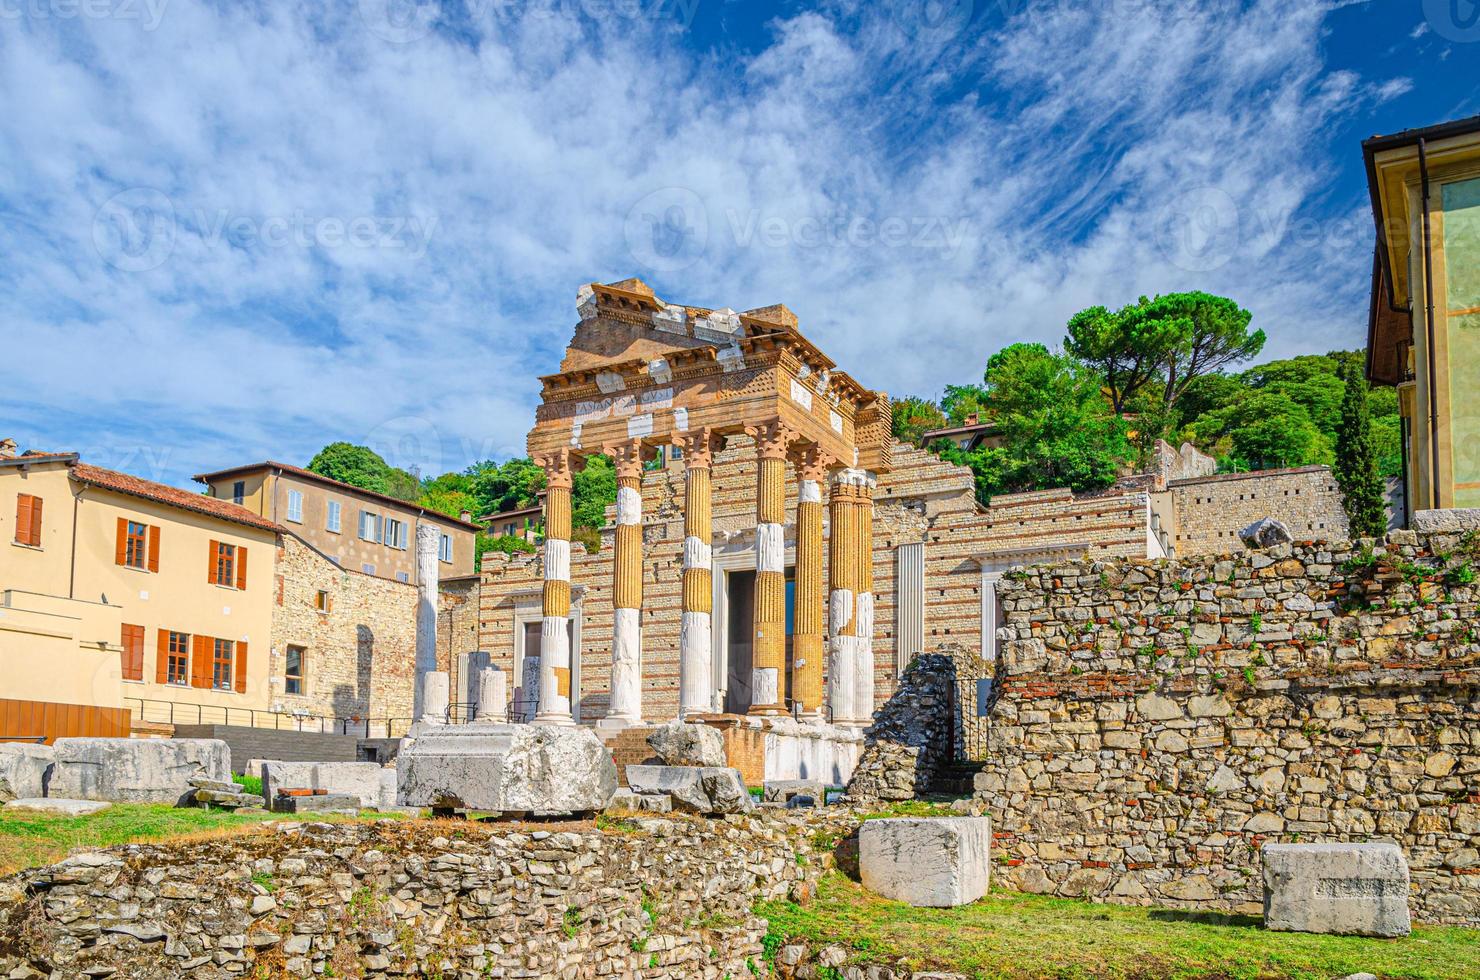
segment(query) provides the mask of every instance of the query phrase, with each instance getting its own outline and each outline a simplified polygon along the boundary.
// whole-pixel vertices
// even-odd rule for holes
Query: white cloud
[[[0,274],[0,312],[29,369],[8,382],[0,407],[42,445],[149,446],[168,478],[266,455],[300,462],[327,440],[385,438],[430,469],[521,451],[542,374],[554,370],[574,322],[573,295],[579,283],[640,274],[673,301],[746,308],[783,301],[800,314],[804,330],[859,380],[904,394],[973,379],[992,349],[1021,338],[1055,342],[1074,309],[1182,287],[1226,292],[1252,308],[1278,354],[1359,343],[1369,234],[1354,203],[1323,200],[1333,163],[1322,133],[1335,116],[1401,94],[1403,83],[1328,72],[1321,58],[1322,9],[1290,0],[1208,5],[1128,0],[1107,4],[1031,3],[1005,21],[987,4],[967,30],[952,5],[839,5],[773,22],[771,44],[749,59],[685,46],[683,10],[673,4],[611,5],[598,24],[580,13],[593,4],[472,2],[458,28],[392,44],[371,0],[319,10],[170,0],[153,32],[132,21],[23,18],[1,34],[0,245],[12,261]],[[656,270],[641,208],[671,200],[698,204],[678,224],[707,232]]]

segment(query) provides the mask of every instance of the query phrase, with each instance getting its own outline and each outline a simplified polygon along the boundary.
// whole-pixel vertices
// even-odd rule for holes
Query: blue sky
[[[799,314],[804,332],[864,383],[897,394],[937,394],[946,383],[976,380],[990,352],[1019,339],[1056,343],[1075,309],[1194,287],[1235,296],[1270,335],[1270,357],[1361,344],[1372,240],[1359,143],[1364,136],[1480,113],[1480,7],[1471,0],[1217,0],[963,0],[813,4],[707,0],[359,0],[321,5],[175,0],[0,0],[0,318],[10,355],[0,398],[0,434],[184,486],[191,473],[267,457],[301,463],[328,440],[370,443],[396,463],[435,473],[521,452],[543,373],[554,371],[574,324],[578,285],[640,275],[670,301],[745,309],[783,301]]]

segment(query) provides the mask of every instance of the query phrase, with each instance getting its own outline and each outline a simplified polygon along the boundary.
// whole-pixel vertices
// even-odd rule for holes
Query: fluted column
[[[857,541],[855,555],[857,564],[855,610],[856,641],[855,684],[853,703],[855,720],[862,725],[871,724],[875,706],[875,676],[873,642],[874,619],[873,570],[873,491],[875,483],[871,473],[858,474],[855,501],[854,533]]]
[[[688,434],[679,441],[685,464],[685,538],[683,555],[680,654],[680,717],[713,711],[715,689],[713,675],[712,627],[712,454],[722,446],[723,440],[706,428]]]
[[[824,652],[824,631],[822,557],[823,549],[821,487],[826,478],[829,458],[814,447],[810,447],[797,459],[798,489],[794,607],[792,698],[799,705],[802,716],[811,719],[821,719]]]
[[[856,656],[856,627],[854,616],[857,566],[854,552],[855,540],[854,529],[856,488],[842,471],[835,479],[830,488],[829,568],[830,582],[829,607],[829,659],[827,677],[827,700],[830,719],[837,724],[850,724],[854,719]]]
[[[758,463],[757,488],[756,570],[752,658],[752,714],[776,714],[785,712],[783,685],[785,665],[786,626],[784,518],[787,445],[793,436],[778,420],[761,425],[747,427],[747,431],[756,441]]]
[[[570,560],[572,460],[568,451],[560,451],[537,460],[546,473],[543,610],[541,637],[539,700],[535,724],[570,725],[574,723],[571,708],[571,658],[569,624],[571,601]]]
[[[642,464],[645,450],[638,439],[607,448],[617,475],[617,499],[613,579],[613,609],[614,613],[611,679],[611,698],[607,724],[640,724],[642,711],[641,666],[641,619],[643,594],[642,519]]]

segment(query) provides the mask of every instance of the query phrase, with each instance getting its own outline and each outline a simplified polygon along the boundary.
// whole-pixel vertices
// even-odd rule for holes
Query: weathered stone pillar
[[[763,425],[747,427],[747,431],[756,441],[758,462],[756,548],[756,571],[752,657],[752,714],[776,714],[785,712],[782,687],[785,664],[786,625],[784,520],[787,446],[793,434],[777,420]]]
[[[421,675],[423,698],[422,714],[417,718],[422,728],[447,725],[450,706],[450,676],[448,672],[432,670]]]
[[[539,698],[535,724],[570,725],[574,723],[571,708],[571,658],[569,624],[571,601],[570,566],[572,462],[569,451],[563,450],[537,460],[546,474],[543,610],[541,641]]]
[[[854,616],[857,565],[855,555],[855,537],[854,528],[856,487],[849,481],[846,470],[837,474],[830,488],[829,568],[830,584],[829,607],[829,660],[827,676],[827,701],[831,721],[837,724],[850,724],[854,719],[856,656],[856,627]]]
[[[611,699],[606,721],[608,727],[641,724],[642,704],[641,669],[641,623],[643,592],[642,519],[642,468],[644,449],[639,439],[608,448],[617,476],[617,497],[613,579],[613,638],[611,676]]]
[[[679,444],[685,463],[685,537],[683,557],[681,637],[680,642],[680,717],[713,711],[714,692],[712,649],[712,512],[711,479],[713,454],[724,441],[707,429],[688,434]]]
[[[439,582],[438,556],[441,530],[429,521],[417,524],[415,539],[415,556],[417,584],[415,668],[413,718],[420,723],[429,721],[426,687],[426,676],[437,669],[436,651],[437,639],[437,613]],[[445,704],[442,716],[435,719],[434,724],[445,724]]]
[[[824,654],[823,639],[824,630],[822,556],[823,549],[821,487],[826,478],[829,458],[812,446],[797,459],[798,487],[794,612],[792,694],[804,718],[815,719],[822,718],[822,691]]]
[[[857,646],[853,704],[855,722],[865,726],[872,723],[875,705],[875,679],[873,641],[874,615],[873,574],[873,493],[875,481],[871,473],[858,474],[854,531],[857,542],[855,556],[857,562],[855,612],[856,642]]]
[[[506,720],[507,702],[507,678],[502,668],[490,665],[480,669],[477,680],[478,701],[474,721],[481,723],[499,723]]]

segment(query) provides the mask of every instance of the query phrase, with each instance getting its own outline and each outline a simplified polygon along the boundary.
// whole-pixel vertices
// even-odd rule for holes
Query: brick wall
[[[1036,554],[1146,555],[1147,494],[1137,491],[1077,499],[1067,490],[999,497],[984,509],[975,500],[972,473],[921,450],[901,445],[894,447],[894,469],[882,477],[875,492],[874,540],[876,705],[892,694],[899,670],[918,650],[899,651],[896,646],[896,549],[903,544],[925,544],[925,647],[953,644],[980,649],[982,633],[981,561],[1002,569]],[[684,478],[681,460],[664,468],[644,473],[643,713],[648,720],[665,720],[677,714]],[[604,716],[609,702],[613,537],[608,527],[599,554],[588,554],[578,545],[571,550],[573,598],[581,620],[580,716],[585,722]],[[486,554],[479,603],[479,649],[490,652],[492,663],[514,669],[516,617],[538,619],[542,570],[541,555],[505,556]],[[756,466],[752,441],[738,436],[715,457],[713,510],[715,567],[719,575],[726,556],[754,548]],[[787,472],[787,544],[794,544],[796,492],[795,472]]]
[[[1347,537],[1348,523],[1341,501],[1341,494],[1328,466],[1307,467],[1222,475],[1170,481],[1166,492],[1172,497],[1175,526],[1172,541],[1177,556],[1230,554],[1245,550],[1238,531],[1267,516],[1286,522],[1297,539],[1333,540]]]
[[[1259,847],[1265,842],[1396,840],[1413,869],[1415,915],[1424,922],[1480,923],[1480,630],[1480,589],[1471,583],[1480,555],[1457,536],[1425,538],[1400,530],[1374,555],[1343,541],[1165,563],[1083,562],[1030,568],[1002,582],[1005,621],[984,771],[977,777],[978,794],[989,803],[1006,882],[1021,890],[1126,902],[1224,908],[1257,915],[1261,906]]]

